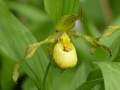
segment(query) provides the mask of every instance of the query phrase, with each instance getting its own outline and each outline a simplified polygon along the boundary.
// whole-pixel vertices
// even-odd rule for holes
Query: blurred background
[[[80,33],[90,35],[96,38],[97,37],[101,35],[101,33],[107,26],[112,25],[118,25],[116,24],[120,23],[120,0],[80,0],[80,4],[83,11],[83,19],[82,21],[78,20],[75,28],[73,29],[79,31]],[[3,0],[7,5],[10,11],[14,14],[16,18],[18,18],[20,22],[24,24],[33,34],[39,42],[43,40],[50,34],[55,32],[54,26],[52,20],[45,10],[44,4],[44,0]],[[53,76],[54,90],[63,90],[69,90],[68,88],[71,84],[73,82],[71,82],[74,77],[76,71],[79,69],[83,62],[86,63],[87,66],[87,63],[89,68],[90,65],[90,69],[93,68],[97,68],[97,66],[93,66],[92,64],[88,64],[89,63],[102,61],[108,53],[104,50],[101,48],[98,49],[93,56],[89,53],[91,46],[86,42],[80,39],[72,39],[77,51],[79,61],[78,62],[77,66],[74,68],[65,70],[63,73],[60,73],[60,70],[57,68],[50,67],[52,68]],[[0,90],[37,90],[36,86],[34,84],[31,80],[25,73],[24,71],[20,69],[20,75],[17,86],[13,81],[12,78],[12,74],[15,63],[13,60],[12,60],[0,50],[0,86]],[[42,46],[42,47],[46,53],[47,57],[48,55],[47,48],[46,50],[47,45]],[[110,45],[110,42],[105,42],[104,41],[105,45]],[[82,68],[81,71],[82,73]],[[60,86],[62,87],[57,87]]]

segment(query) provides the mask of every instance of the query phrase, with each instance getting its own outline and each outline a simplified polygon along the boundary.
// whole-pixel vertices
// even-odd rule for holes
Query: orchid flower
[[[102,47],[110,53],[110,57],[112,56],[112,52],[111,51],[108,47],[103,44],[100,43],[99,40],[102,36],[108,37],[112,35],[115,31],[120,30],[120,25],[118,26],[110,26],[106,29],[105,30],[100,37],[96,38],[90,37],[92,36],[84,35],[83,35],[78,32],[74,30],[71,30],[75,25],[76,20],[81,19],[82,21],[82,12],[81,12],[77,15],[73,15],[75,14],[69,15],[65,15],[60,18],[57,23],[55,27],[55,29],[58,31],[55,33],[50,35],[44,40],[40,42],[29,45],[26,50],[23,58],[17,62],[17,63],[14,68],[13,75],[13,79],[17,84],[18,75],[19,77],[18,69],[20,65],[26,58],[30,58],[31,57],[35,54],[36,50],[38,50],[42,45],[47,44],[48,44],[48,52],[50,57],[50,61],[52,65],[52,66],[60,68],[62,70],[64,70],[68,68],[72,68],[76,65],[78,60],[76,50],[71,40],[70,41],[71,36],[73,38],[81,38],[88,42],[92,45],[90,52],[92,55],[95,52],[98,47]]]

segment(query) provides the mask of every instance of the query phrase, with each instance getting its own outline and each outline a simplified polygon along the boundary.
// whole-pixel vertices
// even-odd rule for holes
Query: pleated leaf
[[[29,45],[37,42],[36,40],[30,31],[17,20],[10,12],[7,7],[4,3],[4,2],[0,0],[0,47],[3,52],[16,62],[22,58],[23,58],[24,54],[26,49]],[[39,90],[53,90],[52,87],[52,80],[51,71],[49,74],[47,78],[47,82],[44,84],[46,85],[44,88],[43,83],[43,79],[45,71],[47,67],[48,62],[47,58],[45,54],[42,50],[41,47],[34,56],[30,59],[25,59],[25,60],[21,65],[22,68],[33,81]],[[9,70],[9,65],[8,68]]]
[[[46,10],[53,20],[56,25],[56,22],[64,15],[74,14],[78,13],[79,7],[79,0],[44,0]]]
[[[104,78],[105,90],[119,90],[120,88],[120,63],[116,62],[98,62],[100,63],[96,63],[99,65],[101,70],[102,70],[103,78]]]
[[[76,90],[90,90],[96,85],[102,81],[104,79],[100,78],[102,79],[90,80],[92,81],[87,81],[77,88]]]
[[[76,72],[71,84],[71,90],[75,90],[76,89],[85,82],[86,82],[87,78],[88,75],[92,68],[91,67],[89,64],[90,63],[87,63],[83,62],[78,68],[78,70]]]

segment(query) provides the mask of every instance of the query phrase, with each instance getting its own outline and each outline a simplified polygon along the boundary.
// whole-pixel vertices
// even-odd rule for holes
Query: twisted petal
[[[118,26],[109,26],[107,29],[106,28],[102,34],[102,36],[104,36],[108,37],[112,35],[112,34],[118,30],[120,30],[120,25]]]
[[[116,26],[108,26],[108,28],[106,28],[100,37],[96,38],[97,41],[99,41],[99,40],[102,36],[109,37],[117,31],[120,30],[120,25]]]
[[[98,40],[100,39],[96,38],[98,39],[94,39],[93,37],[87,35],[83,35],[78,32],[74,31],[69,31],[68,34],[73,37],[77,38],[81,38],[85,40],[91,44],[92,46],[90,53],[93,54],[96,50],[97,48],[101,46],[102,47],[110,53],[110,58],[112,56],[112,52],[111,51],[108,47],[104,45],[99,43]]]
[[[116,26],[110,26],[104,30],[104,31],[101,36],[95,39],[98,43],[99,40],[102,36],[109,37],[117,31],[120,30],[120,25]],[[112,56],[112,52],[111,51],[107,46],[103,45],[101,46],[110,53],[110,58]],[[91,48],[91,52],[89,53],[93,54],[93,51],[94,53],[97,47],[92,46],[94,47]]]
[[[19,74],[18,69],[21,64],[24,60],[25,58],[29,58],[33,56],[37,49],[42,45],[46,43],[44,40],[43,42],[32,44],[27,47],[24,57],[16,63],[16,64],[13,71],[13,79],[16,84],[17,84],[17,80],[19,76]]]
[[[18,69],[20,65],[24,59],[22,59],[18,61],[14,68],[13,73],[13,80],[17,85],[17,80],[19,76],[19,74]]]
[[[13,79],[16,84],[17,82],[17,81],[19,74],[18,69],[21,64],[24,60],[25,58],[29,58],[33,56],[38,48],[45,44],[50,43],[52,43],[56,41],[61,34],[61,32],[58,32],[58,33],[50,35],[48,38],[41,42],[32,44],[28,46],[26,50],[23,58],[17,62],[14,68],[13,73]]]

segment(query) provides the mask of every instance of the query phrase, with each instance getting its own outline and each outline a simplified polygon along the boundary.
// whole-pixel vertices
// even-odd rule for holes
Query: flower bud
[[[77,62],[77,56],[76,51],[73,44],[70,42],[70,39],[66,33],[63,33],[60,38],[59,38],[57,43],[54,47],[53,53],[53,57],[55,61],[55,62],[58,66],[58,67],[62,69],[71,68],[75,66]]]

